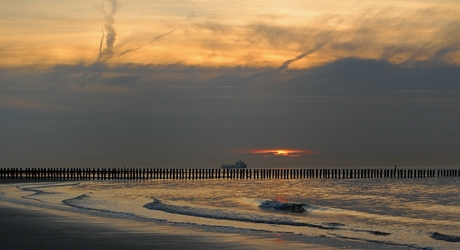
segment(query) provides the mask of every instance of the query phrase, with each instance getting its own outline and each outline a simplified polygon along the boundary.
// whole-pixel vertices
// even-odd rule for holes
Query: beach
[[[334,249],[321,246],[277,241],[272,239],[263,239],[233,235],[216,234],[178,228],[162,226],[151,223],[105,218],[95,218],[73,213],[58,211],[49,212],[43,209],[26,207],[19,205],[0,202],[0,233],[1,237],[0,248],[5,249],[259,249],[263,248],[278,249],[288,248],[309,249]]]
[[[256,237],[222,233],[207,232],[190,228],[167,226],[151,222],[140,221],[125,219],[100,217],[66,211],[61,211],[0,201],[0,249],[129,249],[256,249],[320,249],[329,250],[334,248],[320,245],[286,241],[281,239]],[[11,180],[3,180],[2,183],[16,183]],[[27,183],[25,180],[19,183]]]
[[[65,181],[1,180],[0,185],[0,249],[234,249],[447,249],[458,249],[457,230],[460,226],[458,210],[459,203],[455,196],[458,192],[458,178],[400,179],[382,178],[378,179],[303,179],[235,180],[211,180],[79,181]],[[290,209],[295,204],[296,210]]]
[[[2,0],[0,4],[0,206],[0,249],[289,249],[460,250],[460,0],[352,1],[259,1],[194,1],[102,0],[82,1]]]

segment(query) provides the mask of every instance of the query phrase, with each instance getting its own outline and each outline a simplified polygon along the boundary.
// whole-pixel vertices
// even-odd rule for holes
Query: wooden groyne
[[[179,169],[157,168],[0,168],[0,179],[31,179],[54,180],[142,180],[157,179],[180,180],[217,179],[297,179],[320,178],[352,179],[357,178],[418,178],[441,177],[460,177],[460,169],[356,169]]]

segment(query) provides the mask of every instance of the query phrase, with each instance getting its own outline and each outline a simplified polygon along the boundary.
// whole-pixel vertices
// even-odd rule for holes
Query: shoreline
[[[132,248],[137,249],[258,249],[266,248],[277,249],[293,248],[298,249],[334,249],[318,245],[289,242],[281,242],[276,240],[255,237],[204,232],[199,230],[160,225],[152,222],[143,222],[111,218],[102,218],[64,211],[48,211],[42,208],[30,207],[4,201],[0,201],[0,234],[2,238],[0,245],[1,249],[124,249]]]
[[[288,241],[278,238],[267,238],[256,236],[249,236],[217,232],[209,232],[194,228],[160,224],[152,222],[118,218],[101,217],[75,212],[49,209],[26,205],[0,200],[0,234],[2,239],[0,245],[0,249],[131,249],[219,249],[223,250],[238,249],[315,249],[330,250],[338,248],[316,244]],[[1,180],[0,184],[30,183],[51,182],[48,180]]]
[[[58,210],[22,204],[6,200],[0,200],[0,235],[5,239],[0,241],[0,249],[53,249],[57,248],[76,249],[211,249],[316,249],[324,250],[343,249],[386,249],[390,247],[394,249],[413,249],[412,247],[384,245],[377,243],[323,236],[319,237],[293,234],[286,235],[282,232],[273,232],[269,233],[257,232],[246,234],[231,233],[204,229],[197,225],[176,225],[159,222],[125,218],[118,218],[107,216],[100,216],[67,210]],[[2,185],[11,186],[15,184],[52,182],[57,183],[72,182],[76,181],[24,180],[0,181],[0,195]]]

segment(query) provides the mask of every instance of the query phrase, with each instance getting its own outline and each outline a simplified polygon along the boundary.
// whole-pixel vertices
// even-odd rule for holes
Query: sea
[[[392,178],[357,179],[259,179],[163,180],[74,181],[19,183],[0,184],[0,200],[49,209],[70,211],[104,217],[153,222],[167,225],[192,228],[212,232],[218,232],[279,239],[285,241],[315,243],[338,248],[375,249],[460,249],[460,177],[435,177],[406,179]]]

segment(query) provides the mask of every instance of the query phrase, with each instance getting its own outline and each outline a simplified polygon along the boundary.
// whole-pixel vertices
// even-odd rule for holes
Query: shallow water
[[[401,179],[321,179],[223,180],[194,180],[108,181],[38,183],[0,185],[0,199],[25,204],[55,209],[64,209],[101,216],[129,218],[139,220],[157,221],[161,223],[188,226],[213,231],[237,233],[247,235],[283,235],[283,239],[310,242],[315,241],[324,243],[324,239],[343,239],[348,241],[349,247],[360,246],[367,243],[382,249],[400,248],[433,249],[460,249],[460,198],[460,178],[445,178]]]

